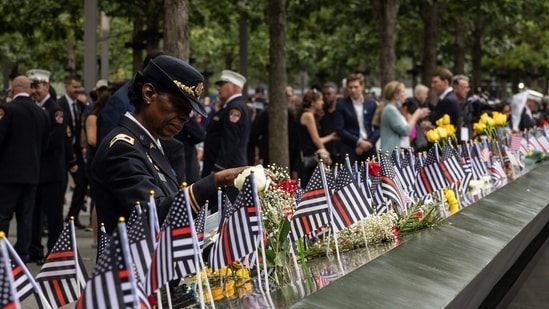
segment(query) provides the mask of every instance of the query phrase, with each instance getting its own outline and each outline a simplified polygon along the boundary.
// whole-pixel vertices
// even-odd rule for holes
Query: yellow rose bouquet
[[[444,114],[443,117],[439,118],[436,122],[437,127],[426,132],[426,137],[429,142],[438,144],[439,148],[443,149],[452,138],[456,143],[457,141],[456,134],[456,130],[454,126],[450,122],[450,118],[448,114]]]
[[[496,138],[498,134],[498,128],[505,128],[507,121],[507,115],[494,111],[491,117],[486,113],[483,113],[480,118],[479,122],[473,124],[473,129],[477,134],[484,135],[491,139]]]

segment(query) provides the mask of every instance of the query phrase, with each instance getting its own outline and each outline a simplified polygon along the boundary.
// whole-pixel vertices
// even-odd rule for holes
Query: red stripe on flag
[[[428,193],[432,193],[433,191],[432,186],[431,186],[427,176],[424,168],[420,169],[420,176],[423,184],[426,188]]]
[[[334,200],[335,203],[337,208],[339,211],[339,213],[344,221],[346,226],[350,226],[352,223],[350,218],[349,217],[345,207],[341,204],[340,200],[336,197]]]
[[[187,235],[191,233],[191,229],[190,226],[185,226],[183,227],[177,228],[172,230],[172,236],[176,236]]]
[[[63,294],[62,291],[63,290],[59,283],[59,281],[54,279],[52,282],[57,301],[60,303],[60,307],[66,305],[67,303]]]
[[[224,224],[226,225],[223,225],[222,231],[220,234],[220,235],[224,235],[223,241],[223,245],[224,249],[223,251],[225,254],[225,261],[227,264],[231,264],[233,262],[231,257],[231,253],[229,241],[230,235],[228,229],[228,224]]]
[[[21,273],[22,269],[23,268],[19,265],[17,265],[12,271],[13,277],[17,277],[16,276]]]
[[[74,257],[74,252],[72,251],[64,251],[60,252],[53,252],[49,254],[47,260],[56,259],[54,258],[59,258]]]

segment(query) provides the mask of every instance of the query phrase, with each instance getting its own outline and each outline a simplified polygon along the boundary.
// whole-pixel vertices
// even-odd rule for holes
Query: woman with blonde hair
[[[405,147],[409,147],[409,135],[418,120],[427,116],[430,112],[428,108],[419,108],[406,119],[404,115],[400,112],[405,98],[405,88],[404,84],[397,81],[392,81],[387,83],[383,90],[383,99],[381,104],[377,109],[373,119],[373,124],[380,126],[380,133],[381,145],[380,149],[387,151],[391,151],[396,148]],[[406,139],[408,142],[406,145]]]
[[[301,186],[305,188],[318,162],[318,159],[322,159],[325,164],[331,164],[331,159],[329,153],[323,145],[337,138],[335,132],[323,137],[319,136],[319,121],[322,116],[323,110],[323,97],[320,91],[313,89],[306,92],[300,105],[296,108],[297,130],[297,136],[301,161],[298,171],[298,176],[301,180]]]

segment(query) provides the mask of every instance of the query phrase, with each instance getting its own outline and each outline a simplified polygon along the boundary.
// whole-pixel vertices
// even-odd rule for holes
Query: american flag
[[[447,186],[447,182],[444,176],[439,167],[438,162],[435,151],[437,151],[433,146],[425,157],[424,155],[423,165],[418,164],[419,168],[417,178],[414,187],[418,198],[422,198]]]
[[[100,228],[100,232],[98,244],[98,253],[97,255],[98,259],[103,255],[106,248],[111,246],[113,241],[112,236],[106,233],[106,230],[103,223],[102,223]]]
[[[510,137],[509,148],[512,150],[517,151],[519,150],[521,146],[522,136],[520,135],[513,135]]]
[[[527,140],[529,148],[530,149],[543,152],[545,151],[533,132],[529,132],[528,135],[528,140]]]
[[[291,230],[289,236],[292,241],[294,241],[313,232],[322,226],[329,224],[328,213],[328,203],[321,177],[321,165],[318,165],[314,171],[309,181],[293,216],[291,219]]]
[[[143,283],[146,281],[147,276],[152,259],[152,254],[154,250],[153,240],[151,238],[151,234],[148,221],[146,215],[142,211],[140,214],[136,207],[130,216],[132,225],[127,224],[127,231],[129,243],[129,247],[132,259],[139,281]]]
[[[245,181],[241,190],[238,195],[234,205],[235,210],[231,216],[224,220],[219,233],[219,237],[212,247],[209,259],[211,267],[215,271],[226,265],[239,260],[256,250],[259,243],[260,221],[255,200],[256,191],[255,193],[252,186],[252,177],[248,176]]]
[[[408,201],[406,196],[397,179],[392,160],[387,154],[380,153],[380,168],[381,166],[380,175],[381,185],[383,192],[384,197],[388,200],[393,201],[400,210],[404,210]]]
[[[468,185],[469,178],[460,163],[461,159],[452,145],[447,145],[444,149],[442,155],[442,159],[439,163],[439,167],[445,176],[449,185],[459,184],[461,182],[467,182],[465,189]]]
[[[197,236],[199,248],[202,249],[204,244],[204,237],[206,221],[208,209],[208,205],[206,203],[201,209],[198,215],[195,220],[195,228]]]
[[[76,249],[76,245],[74,235],[74,226],[72,221],[70,221],[60,235],[57,241],[38,274],[36,279],[49,302],[54,307],[60,307],[77,300],[81,292],[84,288],[88,278],[84,265],[80,256]]]
[[[544,130],[540,129],[538,129],[537,131],[536,129],[535,137],[537,140],[543,152],[545,152],[549,151],[549,143],[545,135],[544,134]]]
[[[370,205],[368,203],[366,197],[355,181],[349,170],[346,166],[342,166],[339,171],[335,186],[335,191],[332,197],[334,212],[334,224],[333,228],[338,231],[364,218],[373,212]]]
[[[176,196],[162,227],[158,244],[153,254],[152,261],[147,282],[146,294],[150,294],[160,288],[167,282],[176,278],[174,263],[178,263],[179,271],[183,274],[190,274],[196,272],[195,257],[200,252],[195,252],[195,246],[192,234],[192,230],[187,209],[186,194],[187,190],[185,188],[180,190]]]
[[[494,157],[489,161],[488,170],[495,188],[498,189],[502,187],[507,184],[508,180],[507,181],[507,176],[505,172],[499,159]]]
[[[125,308],[150,308],[146,295],[144,293],[142,284],[138,284],[136,273],[130,251],[128,235],[126,226],[124,222],[118,222],[118,229],[113,234],[113,243],[114,253],[116,260],[116,264],[121,285],[121,289],[123,294],[123,299],[125,304]]]
[[[122,288],[122,284],[117,271],[117,263],[115,254],[114,241],[111,236],[112,243],[108,244],[104,249],[102,253],[99,257],[95,266],[90,280],[87,282],[86,287],[80,296],[75,307],[76,309],[109,307],[112,308],[124,308],[125,306]]]
[[[488,174],[488,172],[486,166],[482,160],[480,156],[480,147],[478,143],[473,143],[475,144],[467,144],[468,150],[469,148],[470,158],[470,162],[474,179],[479,179],[484,176]]]
[[[17,298],[22,301],[32,294],[35,293],[42,293],[37,283],[32,275],[15,250],[11,245],[8,239],[4,237],[3,239],[6,247],[7,252],[11,267],[12,273],[14,280],[15,289],[17,294]]]
[[[402,149],[403,150],[395,149],[392,153],[393,162],[395,163],[394,167],[396,175],[399,181],[401,186],[405,191],[405,192],[409,192],[413,190],[414,183],[416,178],[416,168],[411,161],[413,157],[413,153],[411,151]]]
[[[10,260],[9,256],[8,251],[5,244],[5,234],[2,232],[0,236],[0,303],[0,307],[8,309],[17,309],[21,308],[20,301],[17,295],[17,293],[11,267],[10,266]]]

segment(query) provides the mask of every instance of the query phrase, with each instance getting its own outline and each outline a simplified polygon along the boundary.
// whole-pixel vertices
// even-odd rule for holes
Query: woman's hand
[[[325,149],[318,149],[316,152],[320,157],[326,165],[330,165],[332,162],[329,152]]]

